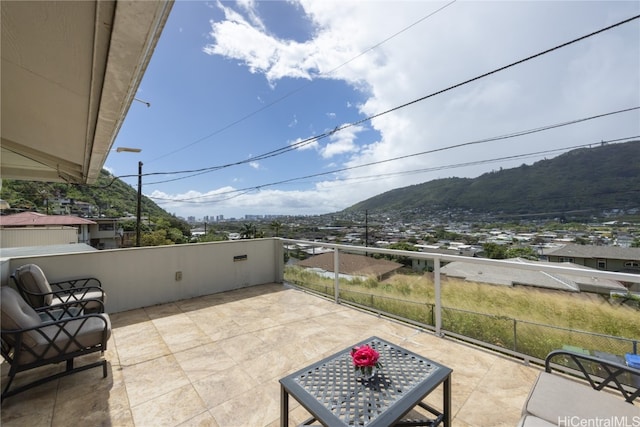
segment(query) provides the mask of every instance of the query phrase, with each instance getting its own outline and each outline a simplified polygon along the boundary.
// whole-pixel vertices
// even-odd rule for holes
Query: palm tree
[[[255,238],[256,232],[256,226],[252,223],[245,223],[241,232],[241,238],[244,239],[250,239]]]
[[[279,237],[279,232],[282,226],[282,223],[276,220],[275,220],[271,222],[270,226],[275,232],[275,237]]]

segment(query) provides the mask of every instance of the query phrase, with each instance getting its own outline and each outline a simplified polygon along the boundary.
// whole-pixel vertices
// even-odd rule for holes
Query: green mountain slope
[[[592,212],[606,210],[640,208],[640,141],[573,150],[554,158],[515,168],[486,173],[476,178],[453,178],[441,179],[389,191],[353,205],[345,211],[400,212],[430,213],[435,214],[450,211],[472,211],[477,214],[484,213],[496,215],[555,215],[559,212]]]
[[[68,206],[68,213],[86,216],[122,217],[127,214],[135,216],[137,208],[137,189],[130,186],[119,179],[114,177],[103,169],[97,181],[94,185],[84,185],[28,181],[2,180],[2,189],[0,193],[0,198],[9,203],[12,212],[27,211],[34,211],[53,214],[57,209],[55,200],[64,199],[72,199],[73,203]],[[189,234],[190,227],[186,222],[177,218],[164,210],[147,197],[142,196],[141,205],[142,216],[151,218],[154,223],[162,219],[172,227],[180,229],[185,235]],[[75,202],[82,202],[91,204],[91,212],[81,211],[80,204]]]

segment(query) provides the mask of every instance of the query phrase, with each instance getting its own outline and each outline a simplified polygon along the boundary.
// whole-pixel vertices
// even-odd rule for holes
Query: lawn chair
[[[565,350],[557,350],[549,353],[545,360],[545,370],[539,374],[524,404],[520,421],[516,426],[521,427],[537,426],[584,425],[591,420],[621,420],[622,424],[626,420],[629,425],[640,416],[640,408],[633,402],[640,397],[640,391],[635,381],[640,379],[640,370],[609,360],[596,357],[579,352],[573,352]],[[553,369],[571,372],[579,378],[557,372],[553,372]],[[568,359],[572,363],[566,363]],[[553,362],[563,362],[558,364]]]
[[[1,354],[9,364],[8,381],[2,392],[1,400],[31,388],[67,375],[95,367],[103,367],[103,377],[107,377],[107,363],[105,359],[74,368],[74,358],[96,352],[105,352],[111,332],[110,318],[106,313],[83,314],[76,316],[67,315],[57,320],[46,321],[12,288],[3,285],[0,289],[1,331]],[[17,373],[55,363],[66,362],[66,370],[36,380],[9,390]],[[79,304],[82,312],[82,306],[91,300],[72,303],[76,308]],[[61,309],[60,305],[56,307],[57,311]]]
[[[101,287],[101,282],[95,277],[75,279],[52,283],[48,281],[44,273],[40,267],[34,264],[27,264],[18,268],[11,277],[15,283],[18,290],[27,303],[34,308],[38,308],[61,304],[67,304],[83,300],[98,300],[103,303],[85,304],[84,307],[87,312],[104,312],[104,303],[107,296]]]

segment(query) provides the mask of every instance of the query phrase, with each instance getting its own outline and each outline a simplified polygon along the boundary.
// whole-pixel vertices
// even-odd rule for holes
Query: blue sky
[[[483,142],[478,141],[640,106],[640,20],[636,20],[564,48],[374,118],[367,119],[639,14],[640,3],[632,1],[508,2],[362,1],[304,1],[222,2],[176,1],[137,93],[137,98],[151,103],[133,102],[105,166],[116,176],[137,174],[137,161],[143,161],[143,193],[167,211],[182,216],[210,216],[242,217],[246,214],[317,214],[334,212],[391,189],[447,177],[476,177],[483,173],[557,156],[573,147],[640,135],[640,109],[513,138]],[[115,153],[118,146],[142,148],[140,153]],[[123,178],[135,187],[137,178]]]

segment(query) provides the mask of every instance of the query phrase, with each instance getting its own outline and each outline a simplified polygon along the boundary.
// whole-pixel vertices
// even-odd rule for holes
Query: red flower
[[[354,347],[351,351],[351,356],[353,360],[354,365],[356,368],[369,367],[378,367],[382,366],[378,363],[379,353],[374,349],[367,345],[359,347]]]

